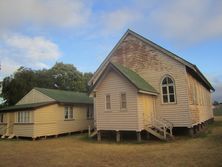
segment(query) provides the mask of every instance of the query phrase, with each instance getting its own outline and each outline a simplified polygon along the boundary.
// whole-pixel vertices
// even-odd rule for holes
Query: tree
[[[20,99],[29,91],[33,88],[34,83],[35,79],[34,72],[30,69],[22,67],[20,67],[14,74],[13,76],[8,77],[4,78],[3,83],[2,93],[2,97],[6,100],[5,103],[7,105],[12,105],[14,104]]]
[[[62,89],[65,90],[82,91],[81,86],[82,76],[81,72],[78,71],[74,66],[70,64],[56,63],[50,70],[51,76],[54,84],[54,88]]]
[[[92,76],[94,74],[90,73],[82,73],[76,69],[76,67],[71,64],[65,64],[61,62],[58,63],[57,63],[50,69],[37,70],[33,70],[29,68],[21,67],[11,76],[4,78],[3,83],[3,87],[1,96],[3,97],[5,101],[5,105],[13,105],[17,103],[20,99],[32,89],[35,87],[50,88],[56,89],[67,90],[82,92],[87,92],[88,90],[88,86],[87,84],[89,80]]]

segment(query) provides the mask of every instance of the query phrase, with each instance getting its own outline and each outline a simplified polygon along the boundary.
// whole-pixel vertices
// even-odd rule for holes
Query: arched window
[[[177,102],[176,101],[175,85],[174,80],[169,76],[165,76],[167,77],[164,77],[161,84],[162,92],[162,100],[164,104],[173,103]]]

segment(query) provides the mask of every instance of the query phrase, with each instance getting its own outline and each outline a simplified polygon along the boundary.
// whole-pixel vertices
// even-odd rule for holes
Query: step
[[[12,134],[8,137],[8,139],[12,139],[16,136],[13,134]]]
[[[95,137],[93,136],[97,135],[97,131],[93,131],[90,135],[90,137]]]
[[[165,141],[167,140],[165,139],[164,136],[150,128],[146,128],[147,131],[158,138]]]
[[[6,138],[6,135],[2,135],[1,138],[2,139]]]

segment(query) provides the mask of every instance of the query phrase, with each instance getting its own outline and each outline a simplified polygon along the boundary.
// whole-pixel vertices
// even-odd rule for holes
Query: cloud
[[[57,45],[53,42],[45,38],[40,36],[34,37],[26,36],[19,34],[8,34],[1,37],[0,50],[0,55],[2,67],[2,71],[1,71],[3,75],[4,76],[8,75],[14,72],[19,66],[23,66],[36,69],[39,68],[47,68],[50,62],[54,62],[58,59],[61,54],[61,53]]]
[[[158,28],[158,31],[170,38],[183,41],[193,42],[197,42],[211,38],[222,36],[222,2],[220,1],[201,0],[185,1],[182,0],[174,1],[173,0],[168,3],[162,4],[153,10],[150,15],[150,18],[155,26]]]
[[[136,12],[132,10],[125,8],[121,9],[120,9],[108,12],[103,14],[101,18],[102,24],[104,30],[102,31],[109,32],[116,32],[123,29],[127,29],[129,25],[135,22],[140,17],[139,13]]]
[[[21,0],[17,1],[11,0],[3,1],[5,0],[0,0],[0,24],[1,28],[6,28],[15,26],[23,26],[21,25],[26,24],[43,25],[50,25],[60,27],[78,27],[82,26],[86,24],[90,15],[90,9],[87,5],[84,0]]]

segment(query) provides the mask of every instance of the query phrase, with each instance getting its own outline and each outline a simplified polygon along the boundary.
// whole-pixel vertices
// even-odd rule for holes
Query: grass
[[[55,138],[44,140],[31,141],[25,140],[0,140],[0,166],[8,166],[6,167],[16,166],[20,167],[27,166],[37,167],[42,166],[52,167],[67,166],[89,167],[98,166],[102,166],[106,167],[113,166],[123,167],[132,166],[144,167],[149,166],[181,166],[221,166],[222,148],[222,116],[217,116],[214,124],[210,125],[206,131],[201,133],[194,138],[184,137],[179,137],[173,142],[160,142],[156,140],[148,141],[138,144],[135,142],[125,142],[118,144],[112,141],[105,141],[98,143],[94,140],[87,139],[85,135],[77,135]]]
[[[222,116],[222,107],[221,106],[214,109],[214,115],[217,116]]]

